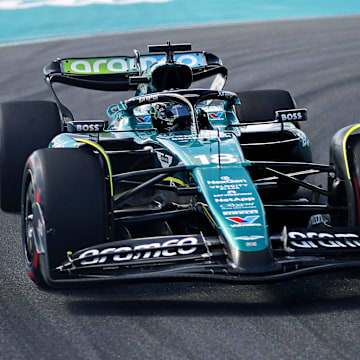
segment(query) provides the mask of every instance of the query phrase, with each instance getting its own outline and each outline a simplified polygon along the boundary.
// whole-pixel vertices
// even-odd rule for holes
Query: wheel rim
[[[31,267],[34,259],[36,247],[35,249],[35,234],[34,213],[36,208],[35,201],[35,196],[34,187],[32,182],[30,179],[27,189],[25,197],[24,212],[24,242],[25,260],[28,267]]]

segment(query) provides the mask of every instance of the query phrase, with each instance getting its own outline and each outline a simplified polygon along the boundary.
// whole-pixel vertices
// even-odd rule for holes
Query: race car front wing
[[[72,253],[68,253],[66,261],[54,269],[49,269],[46,253],[40,254],[41,270],[47,283],[52,286],[60,287],[75,284],[112,281],[129,282],[190,281],[212,281],[243,284],[255,284],[287,280],[302,276],[329,271],[351,270],[360,268],[360,231],[356,229],[333,228],[316,230],[302,229],[287,230],[285,227],[282,233],[271,236],[271,246],[274,257],[274,270],[264,273],[250,273],[233,265],[226,245],[221,237],[205,237],[201,235],[163,236],[164,237],[124,240],[101,244]],[[254,252],[254,261],[257,261],[256,252]]]

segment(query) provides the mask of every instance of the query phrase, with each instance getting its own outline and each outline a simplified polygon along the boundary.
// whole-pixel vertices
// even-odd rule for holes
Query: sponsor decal
[[[254,202],[250,202],[252,203],[230,203],[220,204],[220,208],[223,210],[229,210],[242,209],[245,207],[250,208],[254,208],[256,207]]]
[[[209,140],[209,136],[202,134],[195,134],[183,135],[163,134],[165,137],[175,141],[179,141],[198,140]],[[221,134],[221,139],[226,138],[232,138],[232,135],[228,134]]]
[[[202,53],[197,53],[191,52],[193,53],[175,53],[174,58],[175,62],[186,65],[192,68],[195,67],[203,66],[203,62]],[[150,67],[153,64],[157,62],[166,62],[166,56],[162,54],[153,54],[151,55],[140,55],[140,62],[141,70],[143,71]]]
[[[327,225],[329,221],[328,217],[324,216],[321,214],[311,215],[309,222],[309,226],[323,225]]]
[[[251,202],[255,200],[255,197],[236,197],[232,198],[215,198],[215,202]]]
[[[244,179],[232,179],[228,176],[223,176],[219,178],[221,179],[219,180],[208,180],[207,183],[209,185],[222,185],[227,184],[225,185],[232,184],[246,184],[248,180]]]
[[[258,210],[254,209],[255,210],[244,210],[228,211],[224,211],[222,212],[224,216],[242,215],[258,214]]]
[[[225,217],[233,223],[229,226],[233,228],[235,228],[234,227],[249,226],[262,226],[260,225],[262,224],[254,222],[261,216],[257,215],[248,215],[250,216],[242,217]]]
[[[253,241],[255,242],[247,242],[244,244],[248,247],[256,247],[257,246],[257,242]]]
[[[105,74],[120,73],[137,72],[137,65],[134,57],[130,57],[120,56],[120,57],[77,59],[66,59],[62,60],[63,72],[71,74]],[[174,58],[177,63],[184,64],[190,67],[197,67],[203,65],[202,53],[180,53],[174,54]],[[141,70],[143,71],[150,67],[154,63],[162,61],[166,61],[166,56],[162,54],[156,54],[152,55],[144,55],[140,56],[140,62]]]
[[[184,255],[189,255],[195,253],[201,244],[197,237],[186,237],[179,239],[171,239],[161,243],[157,242],[142,244],[134,246],[130,245],[131,244],[118,247],[111,247],[103,249],[92,248],[81,252],[77,254],[81,266],[88,266],[109,263],[113,264],[126,262],[136,260],[150,259],[167,258]]]
[[[171,155],[165,154],[159,151],[155,151],[158,159],[160,163],[163,168],[168,168],[171,164],[173,160],[173,157]]]
[[[67,125],[69,133],[70,132],[100,132],[104,129],[105,125],[105,121],[69,121]]]
[[[217,197],[222,197],[237,196],[241,196],[241,193],[238,193],[234,190],[228,190],[226,194],[225,193],[219,194],[215,194],[212,196]]]
[[[289,121],[294,120],[302,120],[303,118],[302,113],[300,112],[297,112],[293,113],[281,114],[281,118],[283,122],[284,121],[289,120]]]
[[[232,184],[228,185],[212,185],[208,187],[211,189],[215,189],[223,191],[234,190],[238,190],[244,187],[246,187],[249,185],[247,184]],[[251,193],[242,193],[240,194],[241,196],[246,195],[254,195]]]
[[[332,233],[324,231],[323,232],[309,231],[305,232],[297,231],[291,231],[288,233],[287,246],[293,249],[335,249],[356,248],[360,248],[360,238],[358,234],[349,232],[340,233]]]
[[[305,109],[295,109],[291,110],[279,110],[275,112],[275,116],[277,120],[286,121],[302,121],[307,119],[307,110]]]
[[[239,224],[242,223],[253,223],[261,216],[257,215],[253,215],[255,216],[247,216],[243,218],[241,217],[227,217],[227,219],[234,222]]]
[[[83,59],[71,59],[63,60],[62,63],[65,73],[80,74],[98,74],[121,73],[125,73],[131,71],[136,71],[136,67],[134,65],[132,68],[129,62],[129,58],[121,57],[116,58],[105,58]]]
[[[253,235],[251,236],[243,236],[235,237],[235,240],[237,240],[252,241],[257,240],[264,239],[264,236],[258,235]]]
[[[100,125],[96,124],[95,125],[89,124],[85,124],[81,125],[76,125],[76,131],[79,132],[99,132],[100,130]]]
[[[210,112],[212,113],[208,113],[208,118],[211,120],[224,120],[224,113],[222,112]]]
[[[231,202],[227,203],[222,202],[219,207],[220,207],[223,212],[223,214],[227,216],[230,215],[244,215],[258,214],[258,208],[255,203],[256,202],[245,202],[233,203]],[[217,198],[215,198],[215,202],[217,202]],[[227,198],[223,199],[227,201]]]
[[[254,202],[248,203],[244,202],[246,203],[230,203],[220,204],[220,208],[224,210],[225,209],[232,209],[230,210],[237,209],[255,209],[256,207]]]
[[[233,94],[233,93],[222,90],[219,90],[218,93],[219,97],[224,97],[230,99],[234,98],[235,97],[237,96]]]
[[[158,95],[146,95],[144,96],[140,96],[138,99],[138,100],[140,104],[142,103],[156,101],[158,100]]]
[[[137,123],[140,124],[147,124],[151,123],[151,116],[144,116],[142,117],[136,117]]]

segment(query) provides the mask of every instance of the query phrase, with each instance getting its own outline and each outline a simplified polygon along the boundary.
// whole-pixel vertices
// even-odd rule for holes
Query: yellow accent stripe
[[[75,138],[74,140],[76,141],[85,143],[96,148],[104,157],[106,161],[108,168],[109,175],[110,179],[110,192],[112,198],[114,195],[113,185],[112,174],[112,170],[110,160],[104,149],[99,145],[98,144],[91,141],[85,139]]]
[[[173,181],[175,183],[179,183],[177,184],[184,186],[184,187],[188,187],[190,186],[181,180],[173,177],[168,177],[162,180],[165,181]],[[114,197],[115,201],[116,200],[123,195],[129,192],[132,189],[125,191],[119,194],[116,194]]]
[[[343,150],[345,162],[346,170],[348,179],[351,179],[351,177],[348,162],[346,148],[346,143],[348,139],[352,132],[360,128],[360,124],[353,126],[352,128],[348,130],[344,137],[343,142]]]
[[[213,223],[217,228],[218,226],[214,219],[210,213],[207,209],[206,205],[202,203],[201,204],[204,210],[209,218]]]
[[[173,182],[186,187],[188,187],[190,186],[181,180],[173,177],[167,177],[162,180],[164,181],[173,181]]]
[[[122,196],[123,195],[127,193],[133,189],[129,189],[131,190],[128,190],[119,194],[117,194],[114,196],[114,200],[116,200]]]

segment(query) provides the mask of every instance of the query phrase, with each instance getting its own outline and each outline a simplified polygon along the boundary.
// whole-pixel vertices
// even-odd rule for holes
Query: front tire
[[[49,284],[47,274],[51,274],[56,267],[61,265],[65,261],[68,252],[75,252],[81,249],[104,242],[106,237],[108,212],[106,207],[107,201],[107,194],[104,176],[99,159],[96,155],[84,148],[76,149],[54,149],[39,149],[30,156],[26,164],[23,181],[22,206],[22,232],[25,263],[28,273],[34,282],[41,285],[43,278]],[[40,261],[36,267],[36,256],[40,257]]]
[[[341,226],[360,227],[360,133],[351,134],[357,130],[357,123],[339,130],[333,137],[330,148],[330,164],[334,165],[335,169],[334,173],[330,174],[328,183],[329,197],[329,205],[340,208],[347,210],[345,211],[339,211],[332,215],[332,222],[334,226]]]

